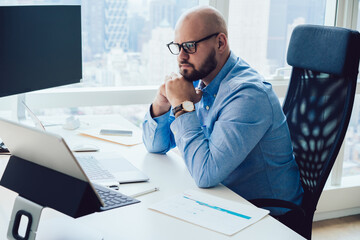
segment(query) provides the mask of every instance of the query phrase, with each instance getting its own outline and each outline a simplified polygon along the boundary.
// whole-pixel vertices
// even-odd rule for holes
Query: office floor
[[[337,239],[346,240],[360,240],[360,215],[354,215],[352,216],[344,217],[336,219],[325,220],[323,221],[314,222],[313,225],[312,239],[315,240],[339,240]]]

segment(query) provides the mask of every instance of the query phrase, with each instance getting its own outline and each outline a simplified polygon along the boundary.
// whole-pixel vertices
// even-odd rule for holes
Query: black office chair
[[[260,207],[284,207],[292,210],[287,213],[276,218],[306,238],[311,239],[313,217],[318,201],[343,141],[351,115],[355,92],[359,65],[360,47],[360,32],[342,28],[310,25],[300,25],[294,29],[289,45],[287,57],[288,64],[293,67],[288,91],[283,106],[290,132],[294,150],[294,155],[299,168],[301,181],[304,191],[301,207],[286,201],[270,199],[255,199],[250,202]]]

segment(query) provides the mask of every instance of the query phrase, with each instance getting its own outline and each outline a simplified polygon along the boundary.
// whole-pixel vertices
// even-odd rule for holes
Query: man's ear
[[[225,51],[227,44],[227,38],[225,34],[224,33],[220,33],[219,35],[218,42],[218,48],[220,52],[221,52]]]

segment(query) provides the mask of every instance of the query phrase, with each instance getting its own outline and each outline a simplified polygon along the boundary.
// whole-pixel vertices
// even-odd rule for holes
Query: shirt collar
[[[210,83],[208,86],[204,86],[206,85],[200,80],[198,86],[198,88],[204,92],[205,93],[206,92],[215,97],[217,93],[221,82],[227,75],[230,71],[235,65],[237,61],[237,58],[235,54],[231,51],[228,59],[220,71],[216,76]]]

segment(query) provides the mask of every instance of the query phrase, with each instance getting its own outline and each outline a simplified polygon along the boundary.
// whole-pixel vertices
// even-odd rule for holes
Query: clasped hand
[[[177,106],[183,102],[187,100],[191,101],[195,104],[201,100],[202,94],[201,90],[195,89],[192,82],[188,81],[182,76],[173,72],[172,74],[165,77],[165,81],[159,88],[156,96],[152,106],[152,113],[153,117],[159,116],[165,113],[169,110],[171,106],[173,107]]]

